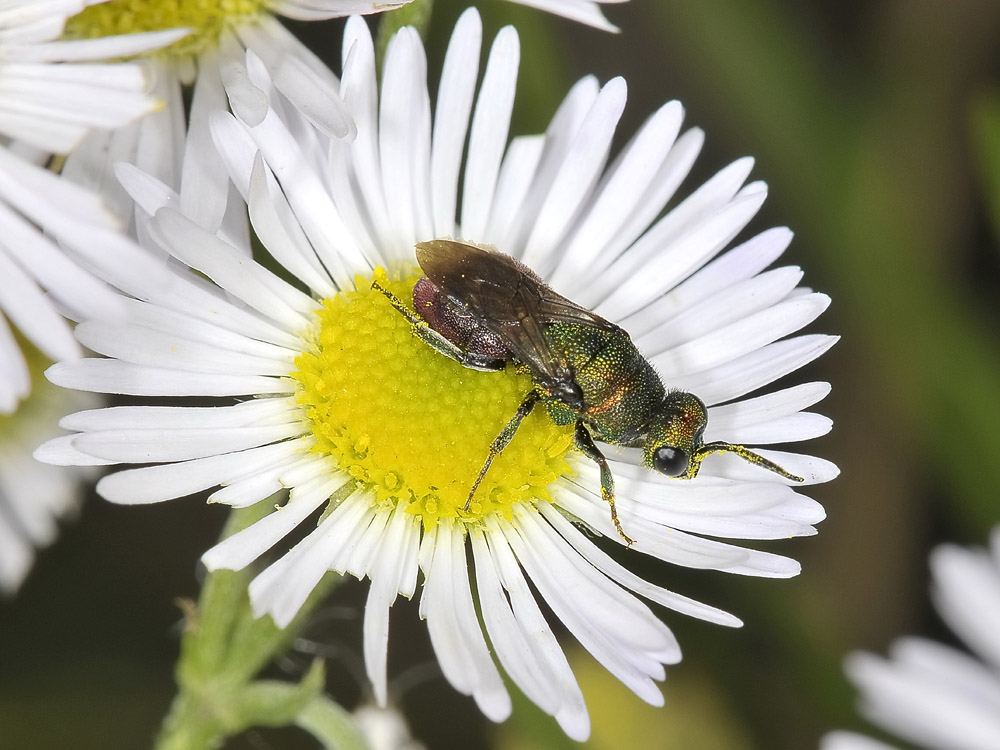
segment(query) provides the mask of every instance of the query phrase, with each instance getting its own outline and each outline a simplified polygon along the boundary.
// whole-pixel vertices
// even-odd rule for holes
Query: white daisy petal
[[[551,716],[556,711],[558,695],[548,692],[545,676],[541,672],[529,642],[519,627],[509,603],[504,594],[481,531],[472,532],[472,548],[475,555],[477,588],[484,623],[492,645],[504,669],[525,695]]]
[[[590,724],[583,696],[563,652],[547,624],[538,606],[533,592],[529,589],[522,570],[502,533],[494,531],[487,536],[491,556],[504,587],[509,594],[511,607],[520,627],[524,628],[539,661],[548,674],[551,687],[559,692],[559,697],[554,716],[570,737],[582,741],[589,737]]]
[[[861,693],[860,711],[878,725],[921,748],[929,750],[986,750],[1000,744],[1000,676],[997,657],[1000,651],[1000,557],[980,549],[966,549],[953,545],[942,545],[932,552],[930,561],[933,578],[932,601],[944,621],[970,646],[972,654],[922,638],[904,637],[894,643],[886,660],[867,653],[851,653],[845,661],[845,672]],[[836,732],[824,739],[823,750],[869,750],[865,739]],[[999,526],[992,531],[994,546],[1000,538]]]
[[[707,404],[711,405],[740,397],[800,368],[820,356],[837,342],[837,337],[818,335],[805,335],[794,338],[778,341],[732,361],[701,372],[676,376],[670,380],[670,386],[695,393]]]
[[[425,536],[424,545],[432,544],[434,550],[431,562],[424,570],[425,578],[421,606],[428,623],[430,638],[444,674],[459,691],[473,696],[483,713],[493,721],[503,721],[511,712],[510,699],[492,662],[475,613],[471,595],[462,534],[444,523],[435,528],[435,533]]]
[[[539,509],[550,523],[589,563],[616,582],[649,599],[678,612],[719,624],[739,628],[743,623],[732,615],[649,583],[643,580],[613,560],[590,542],[551,505],[543,504]]]
[[[296,545],[290,552],[267,568],[251,582],[249,590],[251,602],[257,615],[270,614],[279,627],[287,626],[315,586],[330,567],[331,553],[346,546],[347,540],[361,533],[370,521],[373,514],[363,493],[355,493],[330,514],[310,535]],[[291,568],[295,570],[295,575],[290,580],[286,572]]]
[[[265,376],[220,374],[208,381],[201,374],[127,363],[114,360],[86,359],[73,363],[65,362],[54,365],[45,372],[50,381],[63,387],[86,391],[135,395],[180,396],[222,396],[286,394],[295,391],[292,382]]]
[[[831,389],[829,383],[814,382],[799,385],[757,397],[729,404],[712,407],[710,411],[711,425],[706,431],[706,440],[712,441],[718,437],[712,432],[718,429],[720,437],[727,430],[740,430],[795,414],[817,403],[828,395]]]
[[[934,580],[932,595],[935,605],[950,628],[981,657],[996,668],[1000,668],[1000,636],[995,625],[1000,622],[1000,567],[986,552],[978,553],[944,544],[933,552],[930,559]]]
[[[838,731],[829,733],[822,738],[819,746],[820,750],[897,750],[892,746],[858,734],[849,732]]]
[[[553,285],[567,286],[567,279],[574,279],[572,283],[579,284],[580,272],[592,270],[592,265],[599,256],[607,256],[607,247],[615,242],[636,206],[654,207],[657,214],[664,205],[647,197],[647,191],[652,188],[661,166],[673,150],[683,116],[683,107],[676,100],[665,105],[649,119],[618,157],[603,179],[598,196],[577,229],[559,264],[552,274]],[[670,195],[661,195],[663,204]],[[641,224],[643,228],[648,224],[648,220]]]
[[[569,148],[573,142],[573,136],[579,128],[585,116],[597,99],[600,89],[596,79],[588,75],[576,83],[559,106],[545,134],[544,147],[538,159],[531,183],[514,221],[504,228],[504,232],[495,244],[515,257],[521,257],[528,237],[536,221],[542,204],[549,191]]]
[[[826,295],[812,294],[780,303],[667,351],[650,356],[650,361],[668,382],[685,375],[702,372],[729,362],[743,355],[757,351],[781,337],[796,331],[816,318],[828,307],[830,300]]]
[[[32,455],[37,460],[43,463],[58,466],[104,466],[113,464],[114,462],[96,458],[73,448],[74,435],[67,435],[49,440],[35,449]]]
[[[689,228],[679,237],[669,243],[656,262],[656,273],[650,273],[647,264],[646,273],[638,273],[624,280],[611,294],[595,307],[595,311],[618,319],[628,316],[662,295],[692,271],[712,258],[742,230],[763,204],[766,193],[762,186],[752,185],[736,195],[728,204],[700,220],[698,224]],[[623,261],[616,265],[615,271],[626,263],[623,255]]]
[[[431,159],[431,182],[435,236],[452,236],[455,232],[455,222],[458,178],[475,90],[482,36],[482,25],[479,15],[471,8],[462,13],[451,38],[442,71],[434,122]]]
[[[538,220],[528,238],[522,257],[524,262],[545,272],[550,270],[543,261],[565,236],[577,214],[583,201],[595,184],[608,157],[611,139],[624,108],[626,97],[626,85],[623,78],[615,78],[608,82],[603,88],[575,134],[538,216]]]
[[[705,266],[696,273],[661,297],[640,310],[626,317],[623,321],[636,336],[641,335],[659,326],[667,326],[668,322],[681,312],[686,312],[702,302],[721,295],[716,294],[760,273],[780,256],[792,239],[792,232],[783,228],[774,228],[763,232],[729,251]]]
[[[308,440],[299,439],[238,452],[222,454],[194,460],[122,471],[104,477],[98,482],[97,491],[106,499],[117,504],[149,504],[185,496],[201,491],[220,483],[227,484],[257,471],[267,471],[271,466],[284,464],[294,459],[300,451],[308,449]]]
[[[659,662],[653,663],[646,654],[651,651],[666,656],[672,644],[665,627],[657,628],[652,625],[658,621],[648,612],[637,608],[637,600],[628,601],[621,594],[621,590],[607,582],[602,585],[595,579],[584,574],[581,568],[572,565],[563,550],[545,545],[540,548],[523,539],[519,531],[534,534],[535,528],[504,530],[504,535],[536,587],[552,610],[581,643],[599,662],[641,698],[652,705],[662,705],[662,695],[650,677],[660,675]],[[625,638],[623,642],[616,643],[616,636]],[[633,648],[621,648],[625,641]],[[642,654],[631,649],[642,648]]]
[[[519,38],[513,27],[504,27],[492,45],[471,125],[462,200],[461,237],[480,237],[485,229],[494,195],[504,149],[506,144],[513,105],[520,54]]]
[[[378,539],[378,548],[375,566],[370,574],[372,583],[365,609],[364,622],[364,649],[366,670],[372,685],[376,703],[386,705],[388,700],[387,677],[386,667],[388,642],[389,609],[404,584],[403,579],[407,547],[406,538],[413,536],[412,517],[408,517],[404,510],[396,508],[389,519],[384,532]]]
[[[240,571],[286,536],[321,505],[344,481],[343,477],[334,476],[318,478],[298,486],[293,496],[279,509],[237,533],[221,541],[203,554],[201,560],[209,570],[226,569]]]

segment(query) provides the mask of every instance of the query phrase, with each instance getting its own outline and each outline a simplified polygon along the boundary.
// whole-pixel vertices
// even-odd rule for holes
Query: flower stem
[[[253,678],[275,657],[285,651],[314,608],[339,581],[339,576],[327,575],[288,627],[280,630],[269,617],[255,617],[246,591],[253,572],[220,570],[207,575],[197,606],[189,601],[179,603],[185,613],[186,625],[176,672],[178,692],[154,746],[158,750],[204,750],[220,747],[226,739],[253,726],[301,726],[331,748],[364,748],[364,744],[345,711],[323,695],[324,677],[323,663],[317,660],[298,684]],[[232,511],[223,536],[229,536],[257,521],[274,507],[268,500],[251,507]]]

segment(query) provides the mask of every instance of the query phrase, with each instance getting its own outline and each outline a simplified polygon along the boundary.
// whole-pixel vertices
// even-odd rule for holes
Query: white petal
[[[798,330],[819,316],[829,306],[830,298],[820,293],[795,298],[764,310],[672,349],[650,357],[650,361],[667,382],[734,361],[744,354],[751,354],[778,339]]]
[[[538,659],[554,683],[553,688],[558,691],[558,706],[554,714],[556,719],[571,738],[582,741],[589,736],[590,724],[583,695],[558,642],[544,618],[517,562],[506,540],[501,533],[491,532],[487,535],[491,557],[504,587],[509,593],[511,606],[518,623],[524,630]]]
[[[997,627],[1000,622],[1000,568],[985,551],[969,550],[951,545],[942,545],[934,550],[930,559],[934,580],[932,594],[936,607],[947,624],[981,657],[1000,669],[1000,634]]]
[[[507,140],[516,87],[516,80],[520,59],[519,37],[513,27],[504,27],[498,34],[491,48],[483,81],[477,100],[472,122],[463,187],[461,225],[461,237],[472,239],[484,235],[496,187],[501,161]]]
[[[578,216],[581,206],[597,182],[608,156],[612,137],[624,108],[627,92],[624,79],[614,78],[605,85],[576,133],[540,210],[538,219],[527,241],[521,260],[541,274],[551,271],[557,259],[550,254],[561,242]]]
[[[196,493],[217,485],[229,483],[277,465],[284,466],[310,447],[312,440],[307,437],[238,452],[217,455],[195,460],[127,470],[105,476],[98,482],[97,491],[105,499],[118,504],[146,504],[159,502]]]
[[[92,456],[122,463],[145,463],[181,461],[244,450],[298,436],[304,432],[304,426],[297,424],[261,427],[245,427],[198,429],[153,429],[119,430],[82,434],[74,442],[74,447]]]
[[[837,342],[837,337],[814,334],[801,336],[772,343],[737,359],[705,371],[676,377],[665,382],[668,386],[697,394],[708,406],[733,399],[755,390],[801,367],[821,355]]]
[[[394,509],[379,542],[378,549],[374,559],[376,567],[371,572],[371,586],[365,609],[364,624],[364,650],[366,670],[372,686],[376,701],[380,705],[386,705],[388,700],[386,670],[388,639],[389,609],[403,584],[402,578],[409,549],[405,541],[407,536],[412,536],[415,532],[414,524],[415,518],[407,514],[401,504]]]
[[[265,376],[213,374],[210,378],[201,373],[192,373],[101,359],[92,358],[71,362],[56,363],[46,371],[46,376],[51,382],[66,388],[102,393],[153,396],[228,396],[290,394],[297,389],[294,381]]]
[[[617,583],[649,599],[678,612],[721,625],[740,627],[743,623],[733,615],[667,590],[643,580],[623,566],[616,562],[588,540],[552,506],[543,502],[539,507],[541,512],[566,541],[588,562]]]
[[[454,236],[455,232],[458,179],[478,72],[482,35],[482,23],[476,8],[468,8],[460,17],[450,40],[442,70],[433,129],[431,163],[431,185],[434,220],[434,237]]]
[[[421,603],[433,647],[444,674],[451,684],[462,693],[472,695],[485,715],[493,721],[501,721],[510,715],[511,707],[510,699],[491,658],[475,613],[470,590],[462,532],[445,523],[439,523],[433,532],[424,536],[424,545],[433,544],[433,557],[429,569],[425,569],[425,580]]]
[[[278,627],[282,628],[288,625],[328,569],[331,555],[344,546],[351,537],[360,533],[367,527],[373,514],[370,508],[371,498],[364,493],[356,492],[337,507],[318,527],[286,554],[259,574],[250,584],[249,593],[252,607],[257,615],[270,614]]]
[[[345,476],[334,476],[321,478],[294,488],[287,503],[248,527],[221,541],[202,555],[201,562],[211,571],[220,569],[241,570],[294,530],[344,483]]]

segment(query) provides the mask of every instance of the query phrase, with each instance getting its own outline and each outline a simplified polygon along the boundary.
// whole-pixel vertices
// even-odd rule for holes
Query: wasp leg
[[[521,403],[512,419],[508,422],[491,444],[488,456],[471,489],[463,510],[468,511],[475,493],[495,458],[505,449],[515,434],[522,421],[526,418],[540,398],[540,394],[532,389]]]
[[[631,546],[634,542],[623,530],[618,517],[615,500],[614,478],[605,457],[596,446],[592,437],[582,421],[577,420],[575,428],[575,438],[576,446],[589,458],[598,464],[600,471],[602,499],[609,503],[612,520],[618,532],[627,545]]]
[[[750,463],[773,472],[784,478],[797,482],[803,482],[804,478],[790,473],[777,464],[752,451],[741,445],[732,444],[720,441],[703,444],[691,457],[687,471],[682,476],[686,479],[690,479],[696,476],[705,457],[714,453],[733,453]]]
[[[403,315],[410,324],[412,333],[436,351],[458,362],[465,367],[476,370],[492,372],[502,370],[506,365],[506,360],[489,357],[479,354],[465,351],[441,334],[430,327],[428,323],[412,311],[407,308],[402,301],[391,292],[383,287],[378,282],[372,281],[372,287],[382,293],[389,301],[395,309]]]

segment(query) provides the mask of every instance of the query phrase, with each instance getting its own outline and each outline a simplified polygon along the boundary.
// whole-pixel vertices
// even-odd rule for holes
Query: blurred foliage
[[[522,40],[522,64],[513,133],[542,130],[572,81],[585,74],[627,77],[630,101],[619,132],[627,135],[664,100],[677,97],[687,106],[687,123],[705,128],[708,141],[689,186],[747,152],[758,157],[754,177],[768,181],[772,194],[755,228],[788,224],[798,234],[784,261],[805,267],[807,284],[831,294],[835,304],[813,329],[843,335],[843,341],[806,374],[835,384],[821,410],[835,419],[835,432],[810,448],[842,466],[842,478],[809,492],[829,509],[818,539],[777,543],[767,548],[803,559],[804,573],[792,582],[748,580],[643,563],[642,576],[736,612],[747,624],[734,632],[662,613],[683,644],[685,662],[668,670],[664,709],[646,708],[583,654],[572,657],[594,719],[593,737],[584,747],[801,750],[832,727],[866,728],[853,712],[853,693],[840,672],[840,657],[852,647],[882,651],[890,638],[905,633],[943,634],[927,602],[926,554],[939,540],[981,544],[1000,516],[1000,312],[997,307],[1000,259],[1000,4],[987,0],[887,0],[864,2],[749,0],[637,0],[604,8],[623,33],[607,35],[508,2],[482,0],[486,41],[506,22],[516,23]],[[93,501],[57,547],[47,552],[16,603],[0,605],[0,723],[4,747],[140,747],[149,743],[168,704],[177,642],[170,600],[197,590],[192,563],[215,537],[220,512],[190,501],[156,509],[111,507]],[[427,747],[571,748],[552,721],[521,699],[510,722],[495,728],[438,676],[397,695]],[[425,630],[410,602],[394,606],[389,669],[431,658]],[[435,80],[454,21],[465,5],[457,0],[436,0],[428,35],[430,77]],[[337,69],[340,45],[322,24],[293,25]],[[323,630],[321,637],[359,653],[360,623],[357,618]],[[333,670],[327,687],[348,704],[358,699],[359,685]],[[264,736],[231,747],[311,747],[300,737],[278,743]],[[362,601],[363,588],[344,586],[337,601]]]

